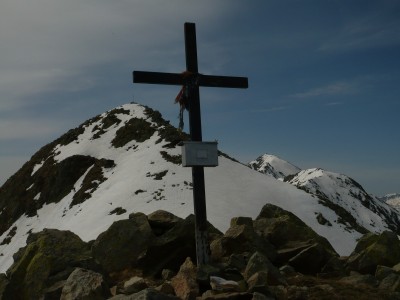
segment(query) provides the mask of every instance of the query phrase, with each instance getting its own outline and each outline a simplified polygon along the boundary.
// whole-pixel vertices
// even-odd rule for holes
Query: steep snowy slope
[[[116,220],[127,218],[131,212],[150,213],[159,209],[167,210],[181,217],[185,217],[193,212],[191,178],[191,169],[181,167],[180,147],[176,145],[187,137],[163,120],[159,113],[137,104],[127,104],[89,120],[41,149],[14,175],[0,189],[0,272],[5,272],[12,262],[12,255],[21,247],[25,245],[28,234],[47,228],[70,230],[76,233],[85,241],[93,240]],[[227,229],[231,218],[237,216],[256,217],[265,203],[272,203],[294,213],[319,234],[326,237],[340,255],[347,255],[353,250],[357,240],[362,234],[359,227],[345,223],[336,211],[337,207],[327,205],[317,197],[289,184],[251,169],[224,156],[219,156],[219,167],[205,169],[208,220],[223,232]],[[374,223],[375,227],[367,227],[378,231],[386,228],[385,221],[365,206],[358,206],[355,218],[360,218],[364,224]],[[349,211],[353,209],[350,204]]]
[[[295,174],[299,172],[301,169],[297,167],[284,160],[280,159],[280,158],[274,155],[267,154],[263,154],[255,160],[250,162],[249,165],[251,168],[265,174],[270,175],[277,179],[282,179],[287,176]]]

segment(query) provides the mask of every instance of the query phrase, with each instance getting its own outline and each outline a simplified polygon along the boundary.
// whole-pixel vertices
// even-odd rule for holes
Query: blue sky
[[[363,185],[368,192],[381,195],[400,191],[400,138],[398,116],[400,109],[400,1],[327,1],[207,0],[200,1],[68,0],[3,0],[0,9],[0,184],[10,176],[42,146],[91,117],[122,104],[134,101],[160,110],[166,119],[177,125],[178,107],[172,103],[180,87],[133,84],[131,72],[135,70],[181,72],[185,70],[183,31],[184,22],[196,22],[199,66],[200,73],[218,75],[248,76],[249,90],[200,88],[203,125],[203,139],[218,140],[220,149],[245,163],[264,153],[274,154],[302,168],[318,167],[348,175]]]

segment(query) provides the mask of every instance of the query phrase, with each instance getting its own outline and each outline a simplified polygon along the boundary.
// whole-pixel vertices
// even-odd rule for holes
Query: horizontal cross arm
[[[248,88],[248,78],[244,77],[221,76],[206,75],[200,75],[199,85],[201,86],[208,87],[212,87],[233,88]]]
[[[174,73],[155,72],[139,71],[134,71],[133,74],[133,82],[136,83],[158,84],[173,85],[181,85],[185,84],[183,79],[182,74]]]
[[[154,72],[140,71],[133,71],[133,82],[136,83],[159,84],[172,85],[184,85],[187,79],[183,74],[175,73]],[[208,87],[235,88],[248,88],[248,79],[245,77],[219,76],[198,74],[198,81],[196,82],[199,86]]]

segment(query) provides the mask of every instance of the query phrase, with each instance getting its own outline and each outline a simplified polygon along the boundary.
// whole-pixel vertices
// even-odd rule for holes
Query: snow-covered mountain
[[[303,170],[284,160],[273,155],[268,154],[264,154],[248,164],[250,167],[262,173],[272,176],[277,179],[286,181],[318,198],[320,202],[335,209],[336,212],[340,217],[339,221],[351,228],[357,228],[358,232],[377,231],[381,231],[385,228],[389,228],[395,232],[400,227],[400,219],[397,212],[392,209],[397,204],[400,208],[400,198],[398,194],[393,194],[383,199],[370,195],[363,189],[361,185],[346,175],[331,172],[318,168]],[[375,213],[372,217],[369,214],[365,220],[365,207]],[[321,222],[326,222],[321,218]],[[382,223],[382,218],[386,221]]]
[[[317,197],[328,206],[337,206],[336,212],[341,218],[341,222],[348,224],[350,228],[357,227],[357,224],[371,232],[381,231],[388,228],[396,232],[400,226],[400,218],[398,213],[393,208],[376,197],[370,195],[363,189],[361,185],[349,177],[345,175],[327,171],[319,168],[314,168],[301,171],[293,176],[286,177],[285,180],[299,188]],[[365,208],[374,213],[367,216],[365,214]]]
[[[248,164],[251,168],[265,174],[270,175],[277,179],[283,179],[284,177],[298,173],[301,169],[286,161],[274,155],[266,154],[262,154],[264,155],[259,156],[256,160],[252,161]]]
[[[25,244],[28,233],[40,231],[45,228],[54,228],[76,232],[85,242],[94,239],[115,221],[127,218],[131,212],[149,213],[161,209],[169,211],[180,217],[185,217],[193,213],[193,203],[190,168],[183,168],[181,164],[181,150],[177,143],[188,138],[162,118],[159,113],[149,108],[136,104],[127,104],[102,114],[69,131],[58,139],[42,148],[15,174],[0,188],[0,272],[6,271],[12,262],[12,255]],[[292,212],[322,236],[326,237],[340,255],[348,255],[354,248],[357,240],[367,229],[377,232],[388,229],[400,232],[398,212],[389,206],[363,203],[370,201],[360,194],[361,189],[346,190],[346,186],[338,186],[336,179],[332,182],[319,182],[318,169],[313,172],[314,176],[298,173],[288,183],[261,173],[233,160],[221,152],[218,167],[205,169],[205,176],[208,220],[221,231],[227,230],[231,217],[241,216],[256,217],[267,202]],[[271,163],[278,173],[286,174],[285,169]],[[313,182],[318,182],[319,192],[313,189]],[[355,198],[345,198],[346,193],[354,194]],[[349,213],[353,217],[352,222],[345,218]],[[330,197],[338,197],[334,202]]]

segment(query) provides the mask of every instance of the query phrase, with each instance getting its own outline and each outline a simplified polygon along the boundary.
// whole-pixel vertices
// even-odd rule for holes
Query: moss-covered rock
[[[234,218],[231,222],[231,226],[223,236],[215,240],[211,245],[211,252],[214,259],[220,260],[224,258],[227,259],[233,254],[252,253],[256,251],[262,252],[266,256],[273,262],[276,258],[276,252],[275,248],[267,239],[263,238],[255,232],[251,218]]]
[[[86,243],[73,233],[68,231],[61,231],[53,229],[45,229],[44,231],[32,234],[28,237],[27,246],[19,250],[14,257],[15,262],[7,272],[9,283],[6,289],[6,295],[13,297],[5,299],[40,299],[45,289],[53,285],[55,282],[66,279],[75,267],[82,267],[96,269],[98,268],[91,258],[89,249]]]
[[[331,253],[337,255],[337,254],[327,239],[317,234],[313,229],[308,226],[300,219],[292,213],[274,205],[270,204],[266,204],[262,209],[260,213],[257,217],[254,223],[255,231],[261,236],[267,239],[278,249],[292,248],[299,244],[303,245],[305,243],[310,246],[315,243],[319,243]]]
[[[110,295],[109,288],[104,279],[102,275],[96,272],[89,270],[81,268],[76,268],[70,275],[66,281],[63,287],[61,295],[60,300],[81,299],[100,300],[107,299]]]
[[[326,264],[338,255],[326,238],[320,236],[315,232],[294,214],[272,204],[267,204],[262,209],[259,215],[254,222],[254,226],[257,233],[264,238],[270,241],[277,248],[277,258],[276,263],[279,265],[289,264],[294,267],[298,271],[305,274],[315,274],[321,272],[324,268]]]
[[[368,273],[374,275],[378,265],[392,267],[400,262],[400,242],[396,234],[389,231],[385,231],[378,235],[374,234],[368,234],[362,237],[347,261],[347,265],[350,270],[354,270],[364,274]]]

